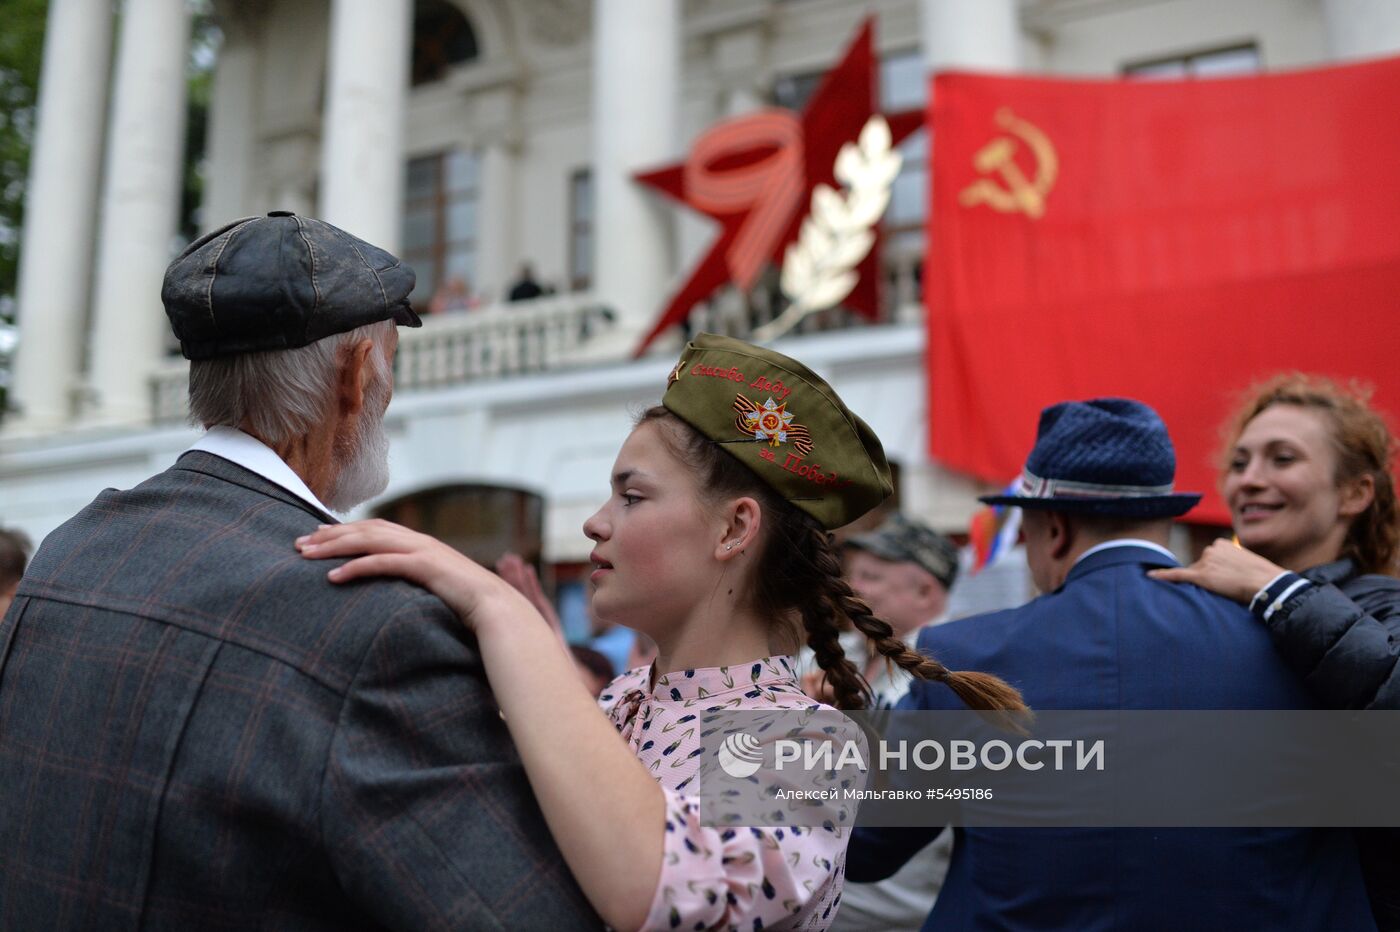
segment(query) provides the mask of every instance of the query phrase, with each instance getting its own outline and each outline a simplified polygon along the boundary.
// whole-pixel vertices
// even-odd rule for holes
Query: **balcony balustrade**
[[[483,380],[625,359],[631,347],[604,339],[616,326],[615,314],[592,294],[580,292],[515,303],[498,304],[467,312],[424,317],[423,328],[401,330],[395,366],[395,391],[431,390]],[[792,332],[802,334],[891,323],[912,323],[921,318],[919,256],[911,254],[900,256],[887,251],[883,266],[883,305],[879,321],[868,321],[838,307],[808,315]],[[780,314],[786,302],[776,286],[776,272],[770,272],[748,296],[727,288],[694,310],[688,323],[689,333],[708,331],[744,338]],[[152,421],[156,424],[180,423],[186,417],[188,382],[186,361],[174,359],[151,376]]]
[[[473,311],[424,317],[423,328],[401,328],[395,364],[395,391],[407,391],[448,387],[479,380],[551,370],[590,361],[584,349],[614,326],[614,313],[584,292],[520,302],[494,305]],[[187,416],[188,364],[183,360],[173,360],[151,376],[152,421],[157,424],[179,423]]]

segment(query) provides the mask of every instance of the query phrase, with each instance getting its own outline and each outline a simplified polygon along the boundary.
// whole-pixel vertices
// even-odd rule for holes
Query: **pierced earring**
[[[728,551],[732,550],[734,545],[731,543],[727,544],[726,545],[726,551]]]

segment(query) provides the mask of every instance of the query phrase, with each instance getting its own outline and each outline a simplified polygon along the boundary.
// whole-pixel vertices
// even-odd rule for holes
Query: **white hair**
[[[346,513],[383,492],[389,484],[389,442],[383,423],[393,385],[384,368],[366,387],[364,405],[354,427],[353,437],[335,444],[332,455],[335,466],[331,483],[324,496],[324,504],[332,511]]]
[[[301,348],[248,353],[191,362],[189,378],[189,420],[196,425],[240,427],[246,423],[252,433],[271,446],[305,435],[326,417],[340,367],[342,351],[365,339],[372,339],[377,349],[369,354],[376,383],[390,384],[392,377],[383,351],[395,324],[387,320],[321,339]]]

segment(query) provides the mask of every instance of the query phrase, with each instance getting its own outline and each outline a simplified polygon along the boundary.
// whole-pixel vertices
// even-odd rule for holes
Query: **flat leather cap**
[[[415,273],[395,256],[328,223],[275,210],[266,216],[240,219],[195,241],[168,266],[162,289],[162,302],[185,357],[192,360],[301,347],[326,337],[387,319],[412,328],[422,324],[407,300],[415,285]]]

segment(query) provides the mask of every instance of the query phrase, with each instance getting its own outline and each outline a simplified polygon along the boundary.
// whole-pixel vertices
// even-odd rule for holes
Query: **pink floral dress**
[[[697,786],[701,755],[700,716],[729,709],[786,710],[830,710],[802,693],[791,658],[775,656],[740,665],[678,671],[659,677],[653,687],[651,667],[639,667],[615,679],[600,695],[600,705],[665,792],[667,818],[661,874],[644,929],[819,930],[828,928],[839,905],[849,831],[840,827],[712,827],[701,825]]]

